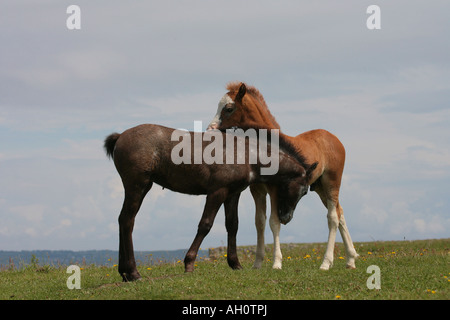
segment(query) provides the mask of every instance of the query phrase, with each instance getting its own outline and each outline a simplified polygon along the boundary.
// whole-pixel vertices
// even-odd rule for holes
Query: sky
[[[346,163],[339,197],[353,241],[409,240],[450,237],[450,80],[449,1],[425,1],[350,0],[342,1],[199,1],[72,1],[50,0],[37,1],[2,0],[0,9],[0,250],[81,250],[118,248],[118,217],[123,201],[123,186],[113,163],[104,154],[103,141],[107,135],[144,123],[153,123],[175,128],[194,129],[194,121],[201,121],[204,130],[212,119],[228,82],[243,81],[259,89],[284,133],[294,136],[312,129],[322,128],[334,133],[346,147]],[[138,213],[134,230],[135,250],[167,250],[188,248],[194,238],[206,197],[178,194],[154,185]],[[326,209],[313,191],[298,203],[292,222],[281,228],[280,242],[326,242],[328,235]],[[238,245],[256,244],[255,205],[247,189],[242,193],[239,209]],[[203,249],[227,244],[222,207],[211,231],[202,244]],[[369,29],[366,23],[371,14],[365,11],[372,3],[380,6],[380,29]],[[69,29],[66,21],[73,15],[65,10],[74,3],[80,7],[80,29]],[[274,242],[267,222],[266,243]]]

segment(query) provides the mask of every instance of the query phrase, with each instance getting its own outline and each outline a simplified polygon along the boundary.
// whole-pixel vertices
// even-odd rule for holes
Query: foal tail
[[[104,147],[107,157],[113,159],[113,156],[115,145],[120,135],[119,133],[113,133],[106,138],[104,143]]]

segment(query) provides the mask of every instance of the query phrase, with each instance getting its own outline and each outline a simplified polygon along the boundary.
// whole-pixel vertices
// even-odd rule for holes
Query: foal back
[[[252,169],[248,162],[241,164],[228,164],[224,161],[220,164],[213,163],[206,166],[202,159],[201,163],[196,163],[194,156],[198,151],[202,152],[206,145],[212,142],[202,140],[202,133],[177,131],[183,135],[180,139],[187,139],[192,142],[196,139],[195,134],[199,135],[198,143],[189,143],[188,148],[191,154],[187,159],[187,163],[178,163],[171,157],[180,155],[172,151],[177,149],[177,145],[182,144],[177,138],[171,139],[175,129],[151,124],[145,124],[127,130],[118,136],[113,153],[114,162],[126,189],[127,185],[146,185],[154,182],[163,187],[181,193],[195,195],[207,194],[222,187],[232,187],[237,190],[247,186],[251,177],[250,173]],[[223,135],[223,156],[225,161],[228,152],[235,152],[225,148],[225,139]],[[184,148],[181,153],[188,152]],[[248,141],[246,150],[248,154]]]

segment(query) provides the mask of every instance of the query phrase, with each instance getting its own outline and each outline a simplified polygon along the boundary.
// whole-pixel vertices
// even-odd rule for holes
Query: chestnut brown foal
[[[306,132],[293,137],[285,135],[280,132],[280,136],[288,140],[305,159],[307,163],[319,162],[316,170],[312,173],[311,178],[308,182],[311,191],[316,191],[328,211],[327,215],[329,231],[327,248],[320,269],[327,270],[332,266],[336,233],[339,228],[346,250],[346,256],[347,268],[355,268],[355,260],[358,256],[352,242],[344,217],[343,210],[339,202],[339,193],[345,160],[345,149],[339,139],[328,131],[319,129]],[[227,85],[227,92],[219,102],[217,113],[209,125],[208,129],[218,129],[222,130],[234,127],[274,128],[279,129],[279,125],[270,112],[262,95],[257,89],[240,82],[234,82]],[[269,194],[271,201],[271,213],[269,222],[274,238],[274,259],[273,268],[277,269],[281,268],[282,257],[279,238],[280,228],[280,222],[285,224],[287,221],[280,221],[277,209],[276,187],[263,184],[255,184],[249,186],[256,205],[255,221],[257,232],[257,252],[254,267],[260,269],[264,255],[264,232],[266,220],[266,194]]]

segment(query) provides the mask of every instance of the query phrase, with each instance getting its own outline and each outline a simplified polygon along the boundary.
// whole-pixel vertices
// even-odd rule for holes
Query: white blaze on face
[[[216,129],[220,126],[221,122],[220,116],[223,109],[227,104],[234,103],[234,102],[227,93],[221,99],[218,104],[218,107],[217,112],[213,119],[210,123],[207,129],[207,130],[211,130]]]

